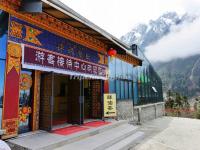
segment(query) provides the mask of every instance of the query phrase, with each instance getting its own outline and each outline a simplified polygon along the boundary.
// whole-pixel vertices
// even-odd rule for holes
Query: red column
[[[104,93],[109,93],[109,82],[110,81],[106,80],[104,82]]]
[[[19,99],[19,83],[20,77],[21,57],[21,46],[18,44],[10,42],[8,42],[7,55],[6,65],[5,80],[4,96],[3,105],[3,116],[2,127],[5,131],[6,129],[6,134],[1,137],[4,139],[5,139],[13,137],[17,135],[18,133],[18,119]]]

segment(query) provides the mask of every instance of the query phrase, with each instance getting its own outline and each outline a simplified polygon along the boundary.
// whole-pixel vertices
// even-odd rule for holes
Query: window
[[[116,91],[117,99],[120,99],[120,81],[118,80],[116,80]]]
[[[125,99],[128,99],[129,97],[129,93],[128,95],[129,91],[129,88],[128,81],[126,81],[124,82],[125,90]]]
[[[128,87],[129,92],[129,99],[132,99],[133,97],[133,91],[132,86],[132,82],[129,82],[129,86],[128,84],[129,88]]]
[[[123,74],[122,65],[122,64],[121,60],[117,59],[116,60],[116,77],[119,79],[121,79]]]
[[[124,81],[120,81],[120,86],[121,92],[120,90],[121,95],[120,99],[125,99],[125,94]]]
[[[5,62],[6,56],[7,39],[8,25],[8,15],[9,17],[8,13],[4,12],[5,11],[0,10],[0,23],[1,21],[0,28],[0,130],[1,128],[2,116],[3,102],[4,86],[4,82],[5,76],[4,78],[5,72],[5,66],[6,60]]]
[[[115,78],[116,68],[115,64],[116,60],[115,58],[112,58],[112,61],[109,56],[109,75],[111,79],[114,79]]]
[[[133,66],[132,65],[128,63],[123,61],[116,58],[113,60],[109,60],[110,78],[111,77],[109,80],[109,89],[110,93],[116,93],[117,98],[118,100],[122,99],[133,99],[133,83],[134,77],[136,81],[137,79],[137,68],[133,68]]]
[[[131,64],[128,64],[128,78],[129,80],[133,80],[133,72],[132,68],[133,68]]]
[[[111,93],[115,93],[115,80],[111,79],[109,81],[109,92]]]

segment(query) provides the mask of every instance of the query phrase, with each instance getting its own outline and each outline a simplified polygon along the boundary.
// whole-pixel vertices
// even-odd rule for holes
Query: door
[[[82,99],[83,97],[81,96],[82,84],[81,85],[82,81],[80,80],[74,79],[70,79],[68,83],[69,84],[68,91],[68,118],[69,118],[68,122],[72,124],[82,124],[83,122],[83,113],[82,115],[83,109],[83,99]]]
[[[92,118],[97,119],[103,118],[102,117],[102,100],[103,90],[102,92],[103,84],[102,86],[103,82],[100,80],[92,80],[90,81],[91,83],[91,87],[90,85],[91,90],[92,104]]]
[[[40,114],[39,123],[40,129],[44,130],[49,131],[52,129],[53,111],[53,103],[54,97],[53,93],[54,79],[54,74],[52,73],[44,73],[42,74],[41,75],[41,84],[40,107]]]

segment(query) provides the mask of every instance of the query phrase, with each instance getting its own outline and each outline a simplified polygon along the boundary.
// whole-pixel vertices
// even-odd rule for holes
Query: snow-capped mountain
[[[195,56],[190,56],[186,58],[176,59],[171,60],[167,62],[157,62],[153,64],[154,67],[160,76],[163,82],[163,91],[166,92],[170,89],[170,90],[178,92],[186,96],[191,97],[200,95],[200,75],[199,77],[200,71],[200,55],[193,55]],[[173,32],[177,29],[183,25],[191,23],[196,20],[199,16],[193,16],[186,14],[180,16],[174,12],[169,12],[164,14],[155,20],[150,20],[148,24],[139,24],[127,34],[121,37],[121,40],[129,45],[134,44],[138,44],[143,51],[146,47],[157,42],[162,38],[171,32]]]
[[[173,27],[180,25],[184,23],[189,23],[193,22],[196,18],[196,16],[191,16],[187,14],[180,16],[175,12],[167,12],[155,20],[150,20],[148,24],[140,24],[138,25],[133,29],[125,35],[121,37],[121,40],[126,43],[130,45],[133,44],[137,44],[143,49],[148,46],[156,42],[163,37],[169,33]]]

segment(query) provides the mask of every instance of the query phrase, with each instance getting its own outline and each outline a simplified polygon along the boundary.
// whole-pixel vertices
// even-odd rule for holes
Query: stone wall
[[[164,102],[158,102],[160,103],[150,104],[138,106],[135,106],[133,110],[133,116],[134,114],[133,121],[136,123],[140,124],[147,121],[155,119],[159,117],[165,116],[164,115],[165,109]]]
[[[117,100],[117,115],[118,119],[123,120],[128,120],[132,121],[134,116],[133,113],[133,101],[131,100]]]
[[[164,102],[162,102],[151,104],[137,106],[133,106],[133,101],[131,100],[118,100],[117,103],[117,118],[120,120],[128,120],[132,122],[140,124],[140,123],[152,120],[162,116],[164,116],[164,112],[165,110],[164,106]]]

